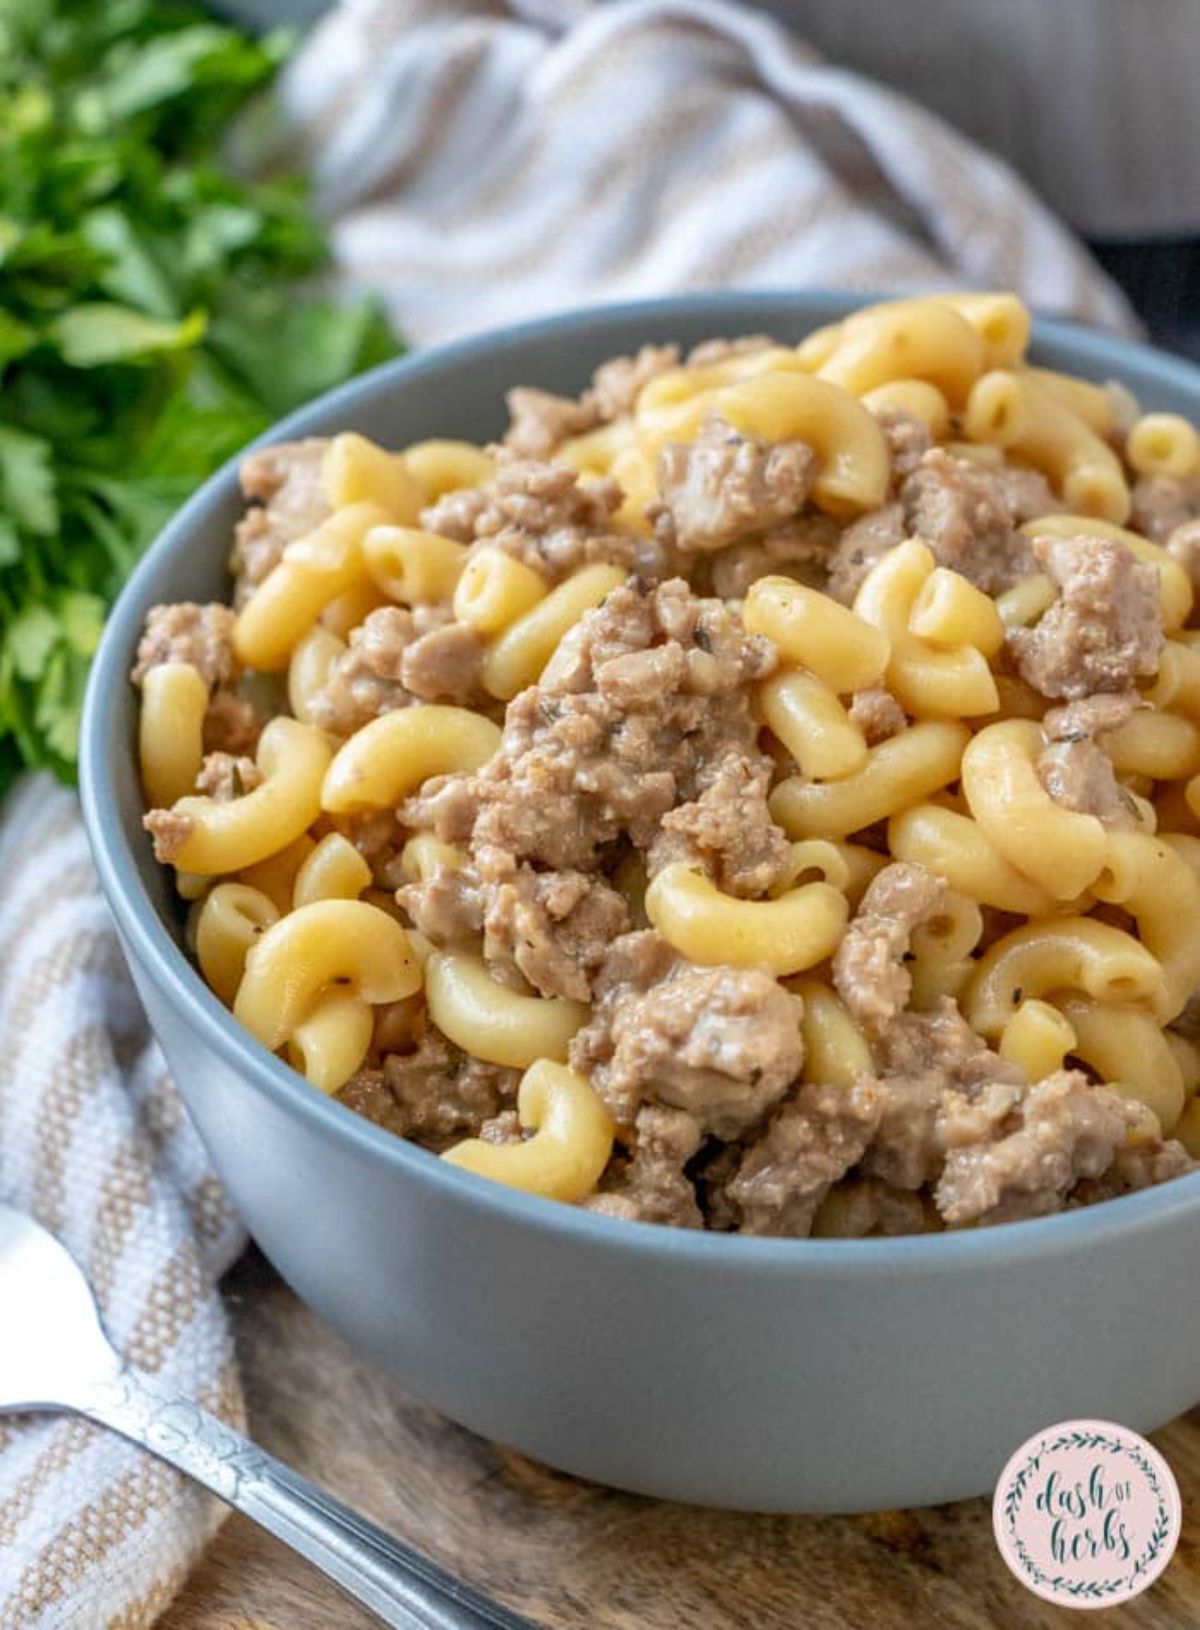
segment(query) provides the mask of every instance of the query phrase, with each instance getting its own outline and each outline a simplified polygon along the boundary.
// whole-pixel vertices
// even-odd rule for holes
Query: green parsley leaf
[[[107,206],[92,211],[80,222],[80,230],[86,241],[106,257],[107,264],[98,279],[101,287],[114,298],[138,308],[141,312],[167,320],[177,317],[170,280],[135,227],[127,212],[117,207]]]
[[[90,368],[118,361],[139,360],[153,353],[189,348],[200,339],[206,327],[206,318],[202,312],[195,312],[181,322],[169,322],[143,315],[133,309],[110,303],[94,302],[73,307],[54,321],[48,332],[67,364],[79,368]]]
[[[0,424],[0,492],[3,498],[3,513],[8,521],[35,535],[52,533],[59,524],[51,446],[44,440],[9,425]]]
[[[277,153],[277,123],[263,95],[290,46],[289,34],[252,38],[185,0],[0,0],[0,790],[23,763],[71,777],[83,688],[108,604],[139,555],[194,487],[279,416],[397,349],[375,303],[341,304],[309,293],[326,262],[325,242],[296,176],[252,180],[256,143]]]
[[[5,649],[10,656],[17,678],[36,681],[42,675],[59,638],[59,623],[47,606],[32,604],[20,611],[8,630]]]

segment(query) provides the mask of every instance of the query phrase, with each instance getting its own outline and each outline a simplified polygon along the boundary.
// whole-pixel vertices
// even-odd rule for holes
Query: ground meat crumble
[[[768,529],[795,516],[806,501],[816,468],[814,452],[803,442],[768,444],[738,432],[715,415],[709,418],[691,444],[668,444],[659,455],[657,481],[660,498],[649,513],[662,540],[685,554],[704,553],[721,549],[748,533]]]
[[[499,448],[494,481],[486,491],[452,492],[421,513],[421,524],[429,530],[464,543],[490,543],[556,584],[584,565],[600,560],[625,566],[644,578],[658,579],[667,574],[669,553],[659,542],[617,533],[612,520],[623,496],[611,478],[586,478],[567,466],[517,454],[512,448]]]
[[[594,870],[621,837],[643,850],[652,843],[667,812],[700,796],[729,756],[760,763],[747,683],[771,673],[776,658],[767,641],[744,633],[738,620],[721,600],[696,598],[682,581],[674,580],[651,590],[633,584],[617,589],[566,636],[540,680],[509,704],[499,752],[470,783],[478,808],[471,841],[480,855],[491,849],[554,870]]]
[[[518,387],[508,392],[507,401],[511,422],[504,443],[523,457],[541,459],[550,456],[564,441],[631,412],[643,387],[653,378],[678,365],[679,347],[646,345],[636,355],[612,359],[595,370],[591,385],[578,400],[537,389]]]
[[[1032,626],[1012,628],[993,666],[1004,697],[1023,696],[1045,732],[1036,774],[1053,801],[1123,831],[1139,826],[1153,785],[1115,770],[1109,741],[1146,701],[1164,643],[1158,574],[1115,537],[1039,533],[1030,523],[1064,509],[1048,480],[1029,466],[940,445],[923,420],[891,407],[877,411],[891,469],[883,503],[861,514],[827,513],[813,499],[819,455],[803,441],[768,442],[709,413],[694,436],[657,449],[656,500],[632,519],[618,481],[569,466],[563,443],[598,430],[594,448],[626,445],[641,391],[671,369],[723,369],[696,384],[730,378],[773,342],[756,337],[648,347],[601,365],[578,398],[520,386],[509,393],[510,423],[484,486],[444,493],[422,511],[419,524],[474,551],[497,547],[554,587],[593,561],[619,565],[627,580],[564,635],[538,680],[503,705],[486,691],[488,640],[445,605],[381,605],[348,634],[306,714],[335,747],[380,715],[430,702],[484,711],[502,727],[499,749],[481,769],[429,779],[396,808],[318,817],[312,836],[341,831],[369,862],[368,899],[394,913],[434,947],[481,954],[493,979],[515,992],[587,1005],[567,1055],[612,1116],[615,1148],[586,1208],[610,1217],[786,1238],[880,1236],[1008,1222],[1116,1197],[1195,1169],[1194,1160],[1137,1101],[1068,1065],[1035,1083],[972,1029],[955,999],[914,996],[912,935],[948,910],[949,884],[928,867],[888,859],[885,823],[851,836],[881,858],[831,960],[803,975],[830,985],[867,1044],[859,1079],[823,1081],[801,994],[765,967],[688,962],[648,922],[641,891],[666,866],[683,861],[736,901],[777,899],[797,872],[792,838],[773,817],[772,789],[795,768],[760,725],[755,688],[781,661],[771,642],[745,631],[740,602],[760,576],[782,573],[850,605],[872,566],[909,536],[922,539],[938,562],[994,598],[1037,572],[1050,578],[1056,598]],[[257,450],[242,462],[245,511],[232,547],[233,605],[183,603],[151,610],[131,677],[137,686],[160,663],[190,663],[209,692],[196,792],[224,804],[253,792],[263,779],[253,757],[262,722],[234,650],[236,615],[293,542],[329,517],[322,472],[328,442],[317,438]],[[471,1136],[502,1146],[528,1137],[515,1110],[520,1072],[472,1058],[437,1030],[420,994],[378,1012],[368,1055],[337,1096],[359,1114],[438,1153]],[[1131,483],[1132,527],[1165,546],[1200,586],[1200,481],[1145,477]],[[841,698],[870,749],[896,738],[911,721],[884,679]],[[193,818],[168,808],[145,816],[159,859],[172,862],[196,827]],[[450,846],[414,876],[404,845],[419,830]],[[1024,919],[988,908],[979,952]],[[1177,1038],[1200,1033],[1200,992],[1173,1026]]]
[[[278,563],[287,544],[315,530],[330,514],[321,476],[327,441],[316,437],[301,441],[270,446],[246,456],[238,473],[244,496],[252,503],[237,526],[230,567],[234,577],[234,605],[240,608]]]
[[[519,1072],[482,1062],[459,1050],[429,1023],[416,1049],[410,1053],[388,1053],[379,1064],[360,1069],[337,1093],[342,1102],[388,1130],[438,1151],[468,1136],[478,1136],[485,1125],[515,1101]]]
[[[1157,574],[1152,566],[1140,563],[1122,543],[1103,537],[1036,536],[1033,540],[1034,558],[1060,591],[1057,599],[1033,627],[1013,630],[1007,640],[1021,675],[1035,690],[1052,699],[1076,700],[1098,693],[1129,692],[1139,679],[1154,675],[1164,640]]]
[[[694,966],[678,960],[652,930],[616,941],[599,979],[592,1020],[573,1040],[570,1061],[590,1078],[619,1124],[629,1124],[642,1102],[656,1102],[689,1112],[703,1131],[728,1140],[756,1125],[798,1075],[803,1056],[799,1025],[801,1004],[763,970]]]
[[[905,530],[928,543],[940,565],[952,568],[989,593],[1000,592],[1032,569],[1028,542],[1016,528],[1027,517],[1028,495],[1023,487],[1013,487],[1003,473],[951,454],[940,448],[930,448],[903,483],[902,496]],[[1058,508],[1046,483],[1032,471],[1024,474],[1039,486],[1044,496],[1034,503],[1039,514]]]
[[[253,750],[262,726],[251,701],[237,691],[242,672],[232,644],[236,615],[229,607],[215,603],[184,602],[150,608],[131,675],[132,684],[141,687],[149,670],[164,664],[182,664],[194,667],[210,691],[203,724],[203,746],[207,753],[243,754]]]
[[[913,980],[905,962],[914,928],[933,917],[944,906],[949,890],[944,880],[922,866],[903,862],[884,867],[871,882],[833,958],[833,982],[842,1000],[868,1033],[879,1033],[907,1004]]]
[[[447,609],[433,606],[401,607],[387,605],[369,613],[361,625],[351,632],[347,648],[333,659],[324,684],[311,701],[311,721],[336,736],[347,736],[378,715],[419,701],[467,704],[480,701],[479,674],[484,642],[476,630],[455,621]]]

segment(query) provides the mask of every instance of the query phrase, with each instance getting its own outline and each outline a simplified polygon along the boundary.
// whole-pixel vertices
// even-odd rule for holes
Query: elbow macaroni
[[[389,914],[358,900],[328,899],[300,906],[265,930],[249,950],[234,1003],[234,1015],[266,1048],[297,1047],[308,1078],[324,1092],[335,1092],[360,1065],[370,1043],[373,1007],[401,1001],[421,989],[421,968],[404,930]]]
[[[912,603],[908,621],[908,631],[933,645],[945,649],[970,646],[989,659],[997,654],[1004,641],[1005,625],[994,601],[960,575],[943,567],[935,567],[924,580]]]
[[[370,1046],[375,1026],[374,1012],[366,1002],[351,992],[332,990],[319,1000],[308,1015],[297,1023],[287,1042],[289,1058],[310,1083],[329,1096],[335,1094],[362,1064]]]
[[[1032,325],[1029,311],[1018,297],[1005,293],[949,293],[936,296],[939,301],[957,311],[977,332],[984,346],[984,367],[989,369],[1011,367],[1020,362],[1028,344]]]
[[[1118,401],[1114,390],[1053,370],[1023,365],[1017,371],[1019,375],[1030,380],[1045,393],[1059,402],[1085,424],[1095,435],[1107,440],[1118,430]]]
[[[890,654],[886,671],[886,684],[907,712],[919,718],[958,718],[987,715],[998,710],[999,694],[985,654],[973,643],[963,641],[952,646],[921,636],[913,626],[914,616],[943,630],[956,624],[937,609],[939,584],[935,582],[922,608],[921,601],[935,572],[932,551],[914,538],[887,552],[865,579],[853,603],[856,616],[880,629],[889,640]],[[939,587],[943,603],[947,597],[957,600],[959,619],[983,620],[976,604],[965,592]],[[984,637],[993,652],[1000,643],[990,625]]]
[[[302,861],[296,872],[293,888],[293,904],[297,908],[325,899],[357,899],[371,884],[371,871],[363,857],[350,841],[340,833],[334,832],[323,837]]]
[[[861,401],[876,415],[897,410],[921,421],[935,440],[944,439],[950,425],[950,410],[945,396],[937,387],[921,379],[899,378],[884,383],[864,393]]]
[[[895,858],[922,865],[946,878],[954,889],[994,909],[1029,916],[1043,916],[1054,909],[1053,896],[1019,871],[996,848],[977,821],[961,812],[930,803],[921,803],[890,817],[888,832],[889,847]]]
[[[388,599],[368,577],[362,577],[326,605],[319,618],[319,625],[344,642],[348,641],[351,634],[374,611],[388,605]]]
[[[332,758],[326,740],[317,731],[290,718],[278,717],[269,722],[261,736],[255,760],[264,780],[251,792],[227,802],[190,794],[173,804],[171,813],[186,820],[191,828],[175,854],[175,864],[183,871],[207,875],[236,871],[263,860],[300,838],[314,822],[321,808],[321,785]]]
[[[984,344],[977,330],[953,307],[937,300],[917,300],[891,302],[856,313],[842,323],[836,346],[816,370],[817,375],[859,396],[895,381],[913,379],[935,386],[951,407],[960,407],[984,366]]]
[[[209,701],[208,689],[199,672],[187,663],[166,663],[151,669],[145,676],[139,720],[139,758],[143,789],[150,807],[166,808],[193,791],[203,761],[203,724]]]
[[[1098,919],[1078,916],[1047,918],[1016,929],[993,944],[978,961],[965,995],[964,1011],[972,1027],[987,1038],[999,1037],[1023,1001],[1031,997],[1042,999],[1056,992],[1081,992],[1097,1000],[1127,1005],[1142,1002],[1159,1005],[1165,990],[1165,974],[1158,960],[1133,936]]]
[[[821,981],[798,979],[790,986],[804,1003],[801,1030],[805,1056],[804,1079],[811,1082],[849,1088],[857,1081],[870,1078],[874,1072],[874,1063],[869,1045],[860,1027],[834,992]]]
[[[530,1065],[520,1083],[517,1104],[519,1120],[535,1135],[519,1143],[497,1144],[474,1138],[455,1145],[442,1155],[447,1162],[500,1183],[551,1199],[576,1203],[593,1191],[610,1157],[613,1144],[613,1124],[597,1094],[583,1078],[560,1063],[541,1058]]]
[[[482,680],[485,689],[496,699],[507,701],[538,680],[564,636],[588,610],[600,604],[609,593],[624,583],[627,574],[618,568],[602,563],[583,567],[552,590],[505,628],[488,648],[483,661]]]
[[[742,617],[747,631],[771,639],[785,659],[815,674],[836,695],[846,694],[872,686],[883,677],[890,655],[890,643],[884,631],[817,591],[783,577],[770,576],[759,579],[748,591]]]
[[[1059,901],[1072,900],[1092,884],[1105,861],[1107,831],[1097,817],[1067,809],[1052,799],[1037,775],[1036,761],[1043,744],[1042,730],[1030,720],[1009,720],[985,726],[967,745],[962,758],[962,787],[972,814],[991,844],[1013,867]]]
[[[286,546],[281,559],[239,614],[233,637],[239,661],[262,672],[279,672],[286,668],[295,646],[330,604],[361,581],[365,571],[361,541],[371,528],[387,520],[386,513],[376,504],[360,502],[334,513],[317,531]]]
[[[646,915],[668,944],[699,965],[761,966],[782,977],[811,967],[833,953],[849,918],[846,897],[830,884],[819,882],[804,884],[775,899],[756,901],[739,900],[721,893],[709,878],[684,862],[670,862],[651,880],[645,896]]]
[[[957,778],[970,733],[964,725],[948,721],[924,721],[872,747],[863,768],[836,781],[821,783],[789,778],[780,783],[769,798],[772,816],[794,838],[831,835],[840,838],[863,830],[898,810],[928,797]]]
[[[1139,832],[1110,833],[1104,867],[1092,886],[1102,901],[1120,906],[1135,918],[1141,943],[1158,959],[1164,982],[1160,1015],[1165,1022],[1177,1016],[1200,984],[1200,879],[1188,856],[1169,838]]]
[[[346,651],[346,643],[330,629],[318,624],[301,637],[292,651],[287,670],[288,701],[294,716],[305,724],[316,725],[314,706],[320,693],[328,680],[333,662]]]
[[[430,1014],[440,1030],[467,1053],[496,1064],[525,1069],[540,1058],[565,1063],[569,1041],[586,1019],[585,1005],[563,998],[546,998],[522,994],[493,980],[482,958],[474,955],[434,952],[425,963],[425,989]]]
[[[365,535],[362,547],[365,568],[377,588],[391,600],[407,605],[434,604],[450,598],[455,592],[468,552],[465,546],[450,539],[413,527],[383,525],[372,527]]]
[[[430,439],[408,447],[402,455],[404,466],[420,487],[426,503],[432,504],[453,491],[472,488],[487,488],[494,475],[493,461],[482,449],[469,442],[449,439]]]
[[[500,729],[489,720],[464,708],[430,705],[387,712],[359,729],[334,755],[325,774],[320,794],[321,807],[334,814],[394,808],[424,781],[438,775],[477,769],[495,753],[500,741]]]
[[[483,634],[494,635],[509,627],[547,595],[548,585],[542,575],[494,545],[485,545],[470,554],[455,586],[452,604],[457,619]]]
[[[803,775],[816,779],[834,779],[861,769],[869,753],[862,731],[850,719],[838,697],[818,677],[803,670],[790,670],[778,674],[762,684],[757,697],[763,720],[789,751]]]
[[[326,498],[334,511],[359,503],[369,503],[377,506],[399,524],[413,524],[423,503],[423,492],[401,456],[388,452],[358,433],[345,432],[331,438],[324,454],[321,477]]]
[[[1200,436],[1190,422],[1178,414],[1156,413],[1142,416],[1130,429],[1126,449],[1129,462],[1140,475],[1164,475],[1184,479],[1190,478],[1200,472]]]
[[[1067,505],[1085,514],[1121,524],[1130,512],[1130,494],[1121,466],[1113,450],[1066,405],[1029,376],[997,369],[984,375],[973,387],[966,407],[965,426],[971,438],[996,444],[1024,458],[1044,472],[1060,492]]]
[[[1185,1095],[1182,1071],[1161,1027],[1150,1014],[1136,1008],[1074,998],[1061,1001],[1061,1011],[1075,1038],[1068,1050],[1121,1093],[1136,1098],[1153,1111],[1163,1131],[1170,1134],[1184,1109]]]
[[[1048,1002],[1032,997],[1021,1001],[1003,1027],[998,1049],[1001,1058],[1021,1068],[1031,1082],[1039,1081],[1063,1068],[1076,1043],[1076,1032],[1062,1010]]]
[[[248,953],[262,933],[279,920],[281,913],[271,899],[261,891],[241,883],[224,882],[211,889],[201,905],[195,931],[195,950],[202,974],[225,1006],[232,1005],[242,978]]]

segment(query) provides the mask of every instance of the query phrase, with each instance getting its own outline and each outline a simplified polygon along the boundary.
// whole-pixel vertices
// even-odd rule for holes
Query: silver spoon
[[[123,1362],[103,1333],[92,1293],[77,1263],[56,1239],[28,1216],[0,1203],[0,1412],[44,1410],[77,1412],[117,1432],[188,1474],[300,1553],[351,1596],[400,1630],[534,1630],[526,1621],[480,1595],[260,1449],[164,1382]]]

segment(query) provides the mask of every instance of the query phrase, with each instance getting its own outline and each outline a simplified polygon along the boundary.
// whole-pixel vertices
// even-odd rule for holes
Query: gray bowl
[[[92,674],[84,717],[81,774],[85,815],[99,873],[148,1014],[213,1160],[255,1239],[296,1291],[357,1346],[400,1376],[415,1395],[476,1431],[567,1471],[642,1493],[737,1508],[835,1512],[946,1501],[987,1491],[1014,1447],[1039,1427],[1066,1417],[1114,1418],[1144,1432],[1200,1399],[1200,1300],[1188,1293],[1200,1240],[1200,1174],[1089,1210],[974,1232],[872,1241],[783,1241],[700,1234],[604,1218],[490,1185],[375,1127],[307,1085],[240,1030],[185,957],[178,907],[141,831],[133,693],[126,679],[145,610],[158,601],[225,596],[229,533],[240,506],[232,463],[189,501],[140,565],[111,616]],[[436,434],[487,440],[503,425],[503,390],[516,381],[575,392],[598,362],[648,341],[765,330],[791,341],[853,303],[842,296],[716,294],[601,309],[482,336],[383,367],[290,417],[269,440],[355,428],[394,446]],[[1120,377],[1150,406],[1200,414],[1200,371],[1160,354],[1064,326],[1038,329],[1040,360],[1096,378]]]

